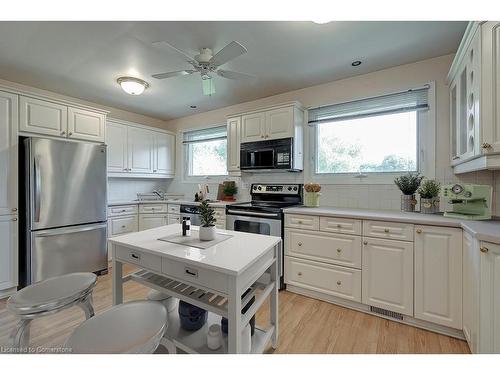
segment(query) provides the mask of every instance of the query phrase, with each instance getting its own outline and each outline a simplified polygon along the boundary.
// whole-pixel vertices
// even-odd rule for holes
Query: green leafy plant
[[[201,217],[201,223],[203,227],[207,227],[214,226],[216,221],[215,216],[214,217],[215,212],[214,209],[209,206],[208,200],[203,200],[205,201],[202,201],[199,207],[199,213]]]
[[[440,190],[440,183],[434,180],[425,180],[418,190],[418,194],[419,193],[421,198],[427,199],[432,198],[439,196]]]
[[[229,185],[225,185],[223,190],[224,194],[224,195],[229,196],[233,196],[237,194],[238,190],[237,186],[233,184],[227,184]]]
[[[419,173],[412,173],[410,172],[406,174],[396,178],[394,182],[398,187],[404,195],[413,195],[418,189],[424,176],[420,176]]]

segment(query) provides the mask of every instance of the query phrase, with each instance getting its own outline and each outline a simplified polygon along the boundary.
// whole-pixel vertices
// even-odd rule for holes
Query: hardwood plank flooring
[[[279,294],[279,344],[277,349],[268,348],[266,353],[355,353],[359,354],[382,353],[441,353],[456,354],[470,353],[467,344],[463,341],[359,312],[282,290]],[[31,347],[61,347],[73,329],[84,320],[83,312],[78,307],[73,307],[60,313],[38,319],[32,323],[31,334]],[[99,277],[93,296],[96,315],[112,307],[111,279],[110,274]],[[6,300],[0,301],[0,346],[7,346],[9,334],[18,321],[5,308]],[[145,299],[149,289],[133,282],[127,282],[124,289],[124,301]],[[257,324],[264,326],[269,322],[268,302],[257,312]],[[125,272],[133,271],[132,267],[126,267]]]

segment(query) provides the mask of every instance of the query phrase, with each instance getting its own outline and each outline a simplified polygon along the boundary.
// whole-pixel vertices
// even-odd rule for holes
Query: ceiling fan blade
[[[163,79],[178,76],[188,75],[193,73],[196,71],[194,70],[184,70],[180,71],[168,72],[165,73],[153,74],[152,77],[158,79]]]
[[[257,77],[248,74],[237,72],[227,70],[223,70],[219,69],[218,71],[217,69],[217,74],[222,77],[225,78],[237,80],[252,80],[256,78]]]
[[[159,42],[154,42],[151,44],[155,47],[167,50],[173,50],[184,57],[189,63],[197,65],[198,64],[194,58],[187,53],[168,43],[169,42],[161,41],[157,41]]]
[[[247,49],[242,45],[235,41],[233,41],[227,45],[212,57],[209,62],[211,65],[218,66],[222,65],[231,60],[247,52]]]

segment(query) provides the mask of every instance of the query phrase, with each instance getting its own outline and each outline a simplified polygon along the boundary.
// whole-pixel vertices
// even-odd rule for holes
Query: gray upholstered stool
[[[72,349],[72,353],[104,354],[123,353],[152,353],[156,350],[167,327],[167,310],[161,303],[152,301],[134,301],[115,306],[105,312],[87,320],[77,327],[65,343],[65,347]]]
[[[92,273],[72,273],[64,275],[50,278],[26,287],[22,289],[8,299],[7,304],[7,309],[12,313],[19,317],[20,321],[17,326],[12,332],[11,337],[13,346],[17,348],[26,347],[29,345],[29,332],[30,324],[32,320],[40,317],[56,313],[75,305],[81,307],[85,314],[86,319],[90,318],[95,314],[92,305],[92,292],[96,282],[96,275]]]

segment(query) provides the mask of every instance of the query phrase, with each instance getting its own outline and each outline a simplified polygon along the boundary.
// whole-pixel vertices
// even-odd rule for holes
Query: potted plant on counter
[[[434,180],[425,180],[418,190],[418,192],[420,195],[420,213],[430,214],[434,213],[439,212],[439,208],[440,202],[439,198],[440,188],[440,183]]]
[[[305,193],[304,194],[304,205],[308,207],[319,207],[319,198],[321,194],[320,192],[321,190],[321,186],[320,184],[310,183],[305,183],[304,186]]]
[[[402,192],[401,201],[401,210],[405,212],[415,212],[415,207],[417,202],[415,198],[415,194],[419,187],[424,176],[420,176],[419,173],[412,173],[410,172],[397,178],[394,181],[397,186]]]
[[[238,191],[238,189],[236,185],[234,184],[226,184],[228,185],[224,185],[223,194],[224,192],[224,200],[227,201],[234,201],[235,199],[234,195],[236,195]]]
[[[215,238],[216,229],[215,224],[216,220],[214,214],[215,213],[214,209],[209,206],[208,200],[205,200],[200,203],[199,210],[201,224],[199,228],[199,239],[202,241],[207,241],[214,240]]]

